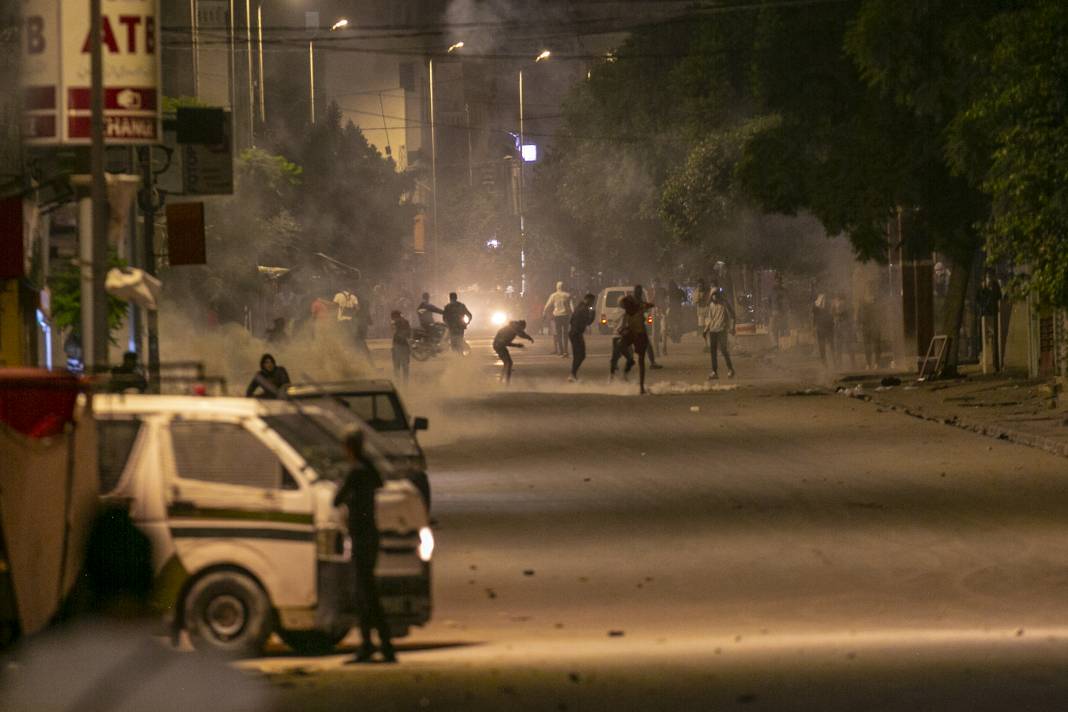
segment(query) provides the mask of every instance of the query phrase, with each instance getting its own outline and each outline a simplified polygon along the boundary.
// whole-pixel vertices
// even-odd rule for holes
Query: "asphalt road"
[[[541,344],[518,355],[516,379],[508,390],[492,381],[493,363],[484,342],[465,361],[420,365],[409,397],[414,411],[432,417],[427,442],[438,519],[434,621],[402,642],[399,665],[346,665],[344,656],[292,657],[280,647],[272,656],[243,665],[270,680],[285,709],[440,710],[1068,710],[1068,461],[1042,452],[918,420],[836,395],[787,395],[821,380],[819,370],[784,357],[740,356],[737,379],[703,391],[705,364],[695,341],[662,360],[667,368],[650,374],[654,395],[639,397],[633,384],[605,384],[607,342],[597,338],[582,384],[565,384],[566,366]]]

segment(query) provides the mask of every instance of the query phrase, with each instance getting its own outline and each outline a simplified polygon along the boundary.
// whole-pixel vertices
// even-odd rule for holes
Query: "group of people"
[[[862,342],[866,369],[871,370],[879,367],[882,351],[881,317],[875,299],[867,296],[861,300],[857,307],[855,321],[849,303],[843,294],[839,293],[829,297],[824,293],[818,293],[812,305],[812,324],[821,363],[825,367],[839,368],[843,354],[848,356],[851,368],[856,368],[856,335],[858,331]]]

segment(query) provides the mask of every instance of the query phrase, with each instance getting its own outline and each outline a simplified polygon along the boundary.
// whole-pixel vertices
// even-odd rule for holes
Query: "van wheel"
[[[266,594],[255,581],[241,573],[227,571],[208,574],[194,583],[185,599],[184,624],[193,644],[197,649],[235,657],[250,657],[260,654],[273,629],[273,613]]]
[[[332,652],[339,643],[347,636],[349,629],[345,627],[327,631],[319,630],[293,630],[281,629],[277,631],[283,642],[295,652],[302,655],[324,655]]]

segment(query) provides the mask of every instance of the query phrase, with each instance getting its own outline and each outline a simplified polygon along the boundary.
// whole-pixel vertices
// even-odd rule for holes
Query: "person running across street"
[[[411,350],[410,341],[412,334],[410,323],[402,315],[400,311],[395,310],[391,312],[392,344],[392,358],[394,379],[402,380],[404,384],[408,384],[410,372]]]
[[[664,368],[656,362],[655,345],[655,339],[649,339],[647,353],[650,363],[650,368],[656,370]],[[645,302],[646,295],[641,284],[635,286],[634,291],[635,298],[640,302]],[[649,302],[651,312],[655,311],[655,307],[652,302]],[[654,335],[655,333],[655,321],[654,323]],[[648,318],[646,318],[646,323],[648,322]]]
[[[493,349],[502,362],[501,382],[510,383],[513,362],[508,351],[508,347],[523,348],[523,344],[514,343],[515,338],[523,338],[533,343],[534,339],[525,332],[527,324],[525,320],[511,322],[498,331],[493,342]]]
[[[543,315],[552,317],[552,324],[554,344],[554,354],[558,354],[564,357],[568,357],[568,344],[566,335],[572,311],[572,298],[570,293],[563,290],[564,284],[561,280],[556,285],[556,290],[549,297],[543,309]]]
[[[466,306],[458,300],[458,295],[452,291],[449,295],[449,302],[442,311],[443,319],[449,333],[451,350],[462,355],[464,351],[464,333],[473,316]]]
[[[578,381],[578,371],[586,357],[585,331],[590,327],[595,318],[594,304],[597,296],[589,292],[578,305],[570,317],[569,336],[572,358],[571,372],[568,381],[573,382]]]
[[[719,289],[714,289],[711,293],[705,316],[705,333],[710,347],[711,359],[711,371],[707,380],[718,379],[718,351],[722,353],[728,369],[728,378],[733,378],[735,374],[728,347],[728,332],[734,332],[735,316],[732,308]]]
[[[656,305],[642,301],[636,296],[642,293],[639,284],[632,294],[628,294],[621,298],[619,304],[624,311],[618,330],[619,340],[613,342],[613,352],[610,365],[610,379],[615,376],[620,356],[626,355],[626,351],[633,347],[639,367],[640,394],[645,394],[645,358],[649,343],[648,335],[645,328],[645,313]],[[633,362],[628,356],[627,372],[631,369]]]
[[[334,506],[346,505],[348,515],[348,531],[352,545],[352,561],[355,569],[361,645],[353,660],[360,663],[369,662],[375,653],[371,637],[372,628],[377,631],[384,662],[397,662],[390,631],[379,596],[374,572],[379,550],[380,536],[375,517],[375,494],[383,485],[382,477],[370,460],[363,455],[363,432],[355,428],[347,434],[344,441],[345,453],[352,467],[334,499]]]
[[[260,397],[268,399],[277,399],[285,386],[290,384],[290,379],[285,368],[277,364],[273,356],[265,352],[260,358],[260,370],[256,373],[246,389],[246,397]],[[262,391],[263,396],[257,396],[257,391]]]

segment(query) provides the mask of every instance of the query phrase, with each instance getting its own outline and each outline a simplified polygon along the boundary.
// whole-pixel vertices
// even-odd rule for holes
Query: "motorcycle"
[[[450,349],[450,344],[446,326],[442,323],[435,323],[428,329],[419,329],[414,332],[410,342],[412,358],[417,361],[424,362]],[[465,341],[463,345],[463,355],[469,355],[470,347]]]
[[[445,324],[434,323],[427,329],[419,329],[414,332],[410,342],[412,358],[417,361],[424,362],[446,350],[448,346]]]

